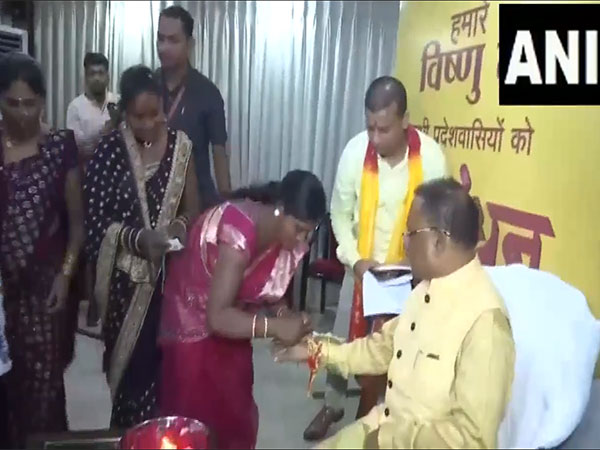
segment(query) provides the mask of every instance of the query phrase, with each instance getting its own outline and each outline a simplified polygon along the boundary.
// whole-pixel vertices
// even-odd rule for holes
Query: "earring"
[[[274,211],[274,215],[275,217],[279,217],[281,213],[279,209],[280,208],[276,208]]]

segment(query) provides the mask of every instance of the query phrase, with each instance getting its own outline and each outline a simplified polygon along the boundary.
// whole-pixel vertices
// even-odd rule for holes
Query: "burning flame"
[[[178,449],[177,445],[170,440],[167,436],[163,436],[161,440],[161,449]],[[191,447],[187,446],[182,450],[191,450]]]
[[[161,440],[161,449],[177,449],[177,447],[167,436],[163,436]]]

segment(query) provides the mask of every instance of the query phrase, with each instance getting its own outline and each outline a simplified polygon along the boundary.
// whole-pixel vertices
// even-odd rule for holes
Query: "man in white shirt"
[[[84,59],[85,81],[85,92],[74,99],[69,105],[67,111],[66,123],[68,128],[73,130],[79,151],[81,165],[83,170],[90,159],[103,134],[107,133],[116,125],[118,112],[118,96],[108,91],[109,77],[108,71],[109,65],[107,58],[102,54],[89,52]],[[93,299],[94,271],[92,266],[85,268],[85,295],[90,301],[88,317],[88,326],[95,326],[99,320],[97,306]]]
[[[343,151],[338,166],[330,210],[333,230],[338,243],[337,257],[347,267],[340,294],[333,331],[336,336],[347,336],[354,333],[350,322],[357,323],[353,310],[355,281],[360,281],[367,270],[380,264],[403,262],[389,258],[390,251],[395,252],[400,244],[393,239],[401,236],[399,225],[406,226],[399,220],[407,215],[408,211],[405,207],[418,182],[444,177],[447,173],[446,158],[440,146],[432,138],[410,126],[407,105],[407,94],[404,85],[394,77],[384,76],[373,81],[367,91],[365,97],[366,130],[358,134],[349,141]],[[328,375],[324,405],[305,431],[303,436],[307,440],[319,440],[323,438],[332,424],[342,419],[348,383],[343,377],[333,373]],[[364,209],[372,223],[372,249],[369,256],[361,255],[360,246],[361,213],[363,205],[370,206]],[[359,416],[370,409],[369,404],[377,390],[367,389],[361,382],[362,389]],[[370,204],[365,189],[367,183],[378,187]],[[366,171],[370,171],[371,163],[377,167],[376,181],[364,176]],[[410,175],[418,167],[421,176]],[[409,163],[414,153],[417,164]],[[357,314],[362,317],[362,307]],[[367,161],[370,152],[372,158]]]
[[[84,165],[91,157],[102,135],[107,132],[115,125],[111,118],[111,111],[118,102],[118,96],[108,91],[109,77],[108,71],[109,65],[107,58],[99,53],[87,53],[84,59],[85,79],[85,92],[74,99],[69,105],[67,111],[66,124],[68,128],[73,130],[82,161]]]

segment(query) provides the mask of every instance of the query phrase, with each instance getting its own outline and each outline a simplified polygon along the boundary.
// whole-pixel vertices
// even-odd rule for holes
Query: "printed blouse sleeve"
[[[228,205],[224,210],[217,236],[218,245],[227,245],[237,250],[243,252],[249,259],[254,251],[256,243],[256,232],[254,222],[242,211],[234,205]]]
[[[116,150],[111,146],[111,151],[98,151],[105,146],[118,141],[114,140],[109,142],[110,136],[105,136],[100,142],[89,163],[85,173],[83,185],[85,216],[85,228],[86,232],[85,251],[89,260],[95,263],[104,237],[110,225],[114,222],[113,213],[116,207],[114,200],[115,191],[111,189],[105,189],[104,183],[112,181],[117,177],[123,176],[122,172],[117,170],[113,162],[117,159],[112,156]],[[111,176],[112,180],[106,177]]]
[[[63,153],[63,160],[65,171],[68,171],[78,166],[79,162],[78,155],[78,150],[75,138],[74,132],[71,130],[61,130],[61,135],[63,143],[62,147]]]

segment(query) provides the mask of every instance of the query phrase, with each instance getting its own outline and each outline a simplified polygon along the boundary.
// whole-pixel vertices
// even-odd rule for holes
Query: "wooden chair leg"
[[[326,289],[327,283],[325,279],[321,279],[321,288],[320,309],[320,313],[323,314],[325,310],[326,302]]]

